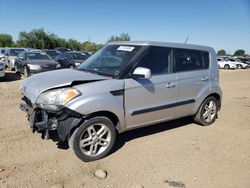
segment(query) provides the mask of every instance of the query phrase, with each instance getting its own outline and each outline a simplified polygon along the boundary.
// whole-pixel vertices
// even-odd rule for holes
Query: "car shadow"
[[[5,73],[5,77],[1,79],[3,80],[0,82],[10,82],[14,81],[19,80],[21,79],[21,75],[20,74],[16,74],[15,72],[10,71],[6,71]]]
[[[187,117],[176,120],[174,120],[167,122],[161,123],[150,126],[145,127],[129,131],[121,134],[117,136],[116,144],[115,145],[111,152],[111,154],[114,153],[120,149],[125,145],[125,143],[135,139],[159,133],[165,131],[173,129],[187,125],[191,123],[193,123],[193,119],[190,117]],[[60,141],[60,140],[57,135],[57,133],[58,132],[54,131],[50,133],[50,137],[53,141],[57,142],[57,146],[59,149],[63,149],[66,150],[69,148],[67,140],[65,141]]]
[[[120,134],[117,138],[116,143],[112,151],[111,150],[111,154],[114,153],[120,149],[125,145],[125,143],[130,141],[136,139],[151,135],[166,131],[180,127],[193,123],[193,118],[191,117],[187,117],[179,119],[170,121],[149,126],[133,130]]]

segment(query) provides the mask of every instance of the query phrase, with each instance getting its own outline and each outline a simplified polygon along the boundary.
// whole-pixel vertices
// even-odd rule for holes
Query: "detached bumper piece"
[[[49,132],[53,130],[57,130],[58,136],[60,139],[64,141],[67,137],[70,132],[70,130],[76,126],[82,121],[85,116],[79,113],[74,111],[67,108],[66,107],[61,110],[56,112],[44,110],[37,107],[33,107],[31,103],[29,105],[29,102],[24,99],[25,103],[20,104],[20,109],[25,112],[27,113],[27,115],[30,127],[32,129],[33,133],[36,132],[42,133],[42,138],[50,139],[49,138]]]

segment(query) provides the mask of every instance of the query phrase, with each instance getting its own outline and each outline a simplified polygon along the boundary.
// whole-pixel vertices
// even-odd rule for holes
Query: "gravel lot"
[[[120,135],[117,145],[112,154],[101,160],[89,163],[81,162],[68,148],[67,144],[49,140],[42,140],[40,134],[32,134],[24,113],[19,110],[20,96],[19,87],[22,81],[13,72],[7,72],[6,80],[0,82],[0,160],[0,187],[73,187],[100,188],[104,187],[125,188],[133,187],[156,188],[211,188],[221,187],[232,188],[250,188],[250,69],[247,70],[221,70],[220,79],[223,92],[223,98],[222,109],[219,114],[219,118],[212,126],[204,127],[194,124],[190,118],[186,118],[136,130]],[[99,179],[93,175],[97,169],[103,169],[107,171],[107,178]]]

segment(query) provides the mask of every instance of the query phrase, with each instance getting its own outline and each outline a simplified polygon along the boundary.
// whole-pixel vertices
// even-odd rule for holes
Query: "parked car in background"
[[[242,60],[238,58],[236,59],[238,63],[238,68],[242,68],[245,69],[250,67],[250,62],[246,60]]]
[[[20,73],[27,77],[33,74],[39,73],[47,71],[55,70],[60,68],[60,64],[59,64],[55,61],[52,60],[46,53],[38,51],[29,51],[25,52],[22,52],[18,54],[15,64],[16,66],[15,68],[17,73]]]
[[[5,76],[5,64],[2,62],[0,62],[0,80],[4,78]]]
[[[56,50],[47,49],[43,51],[45,52],[53,59],[51,60],[55,60],[55,59],[60,53],[60,51]]]
[[[246,69],[248,66],[248,64],[244,63],[239,59],[235,58],[227,58],[225,59],[231,62],[235,62],[236,64],[236,68],[241,69]]]
[[[217,58],[218,63],[219,67],[219,68],[224,69],[235,69],[236,68],[236,64],[237,63],[233,62],[226,60],[228,59],[220,58],[221,57]]]
[[[15,62],[17,55],[21,52],[25,51],[25,48],[7,48],[5,51],[4,55],[6,56],[5,60],[5,64],[9,67],[10,70],[14,70],[15,66]]]
[[[56,50],[60,52],[60,53],[65,52],[71,51],[71,49],[60,47],[55,48],[53,49]]]
[[[5,65],[5,60],[6,56],[4,54],[0,54],[0,63],[4,63]]]
[[[0,48],[0,54],[4,54],[5,50],[7,49],[5,48]]]
[[[116,141],[117,134],[134,129],[188,116],[192,116],[195,122],[201,125],[207,126],[214,123],[221,106],[221,99],[222,95],[219,83],[219,72],[216,54],[213,48],[203,46],[160,42],[114,42],[106,45],[83,63],[76,70],[64,69],[35,75],[24,80],[21,89],[23,102],[19,107],[26,113],[31,128],[49,138],[49,131],[56,130],[60,139],[68,141],[69,146],[74,152],[78,158],[84,161],[92,161],[105,157],[112,149]]]
[[[58,55],[55,59],[55,61],[59,62],[61,66],[61,68],[69,68],[74,69],[78,66],[88,58],[88,57],[89,56],[84,53],[72,51],[73,52],[64,52]]]

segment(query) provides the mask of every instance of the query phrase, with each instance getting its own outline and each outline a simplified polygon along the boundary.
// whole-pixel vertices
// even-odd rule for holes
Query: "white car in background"
[[[17,55],[21,52],[27,50],[24,48],[7,48],[5,51],[4,55],[6,56],[5,59],[5,63],[9,68],[10,70],[14,70],[15,68],[15,62]]]
[[[5,64],[1,62],[0,63],[0,80],[5,77]]]
[[[5,57],[7,57],[3,54],[0,54],[0,63],[5,63]]]
[[[235,62],[236,64],[236,68],[241,69],[246,69],[248,66],[248,64],[241,61],[240,59],[236,58],[227,58],[227,60],[231,62]]]
[[[227,59],[221,58],[219,57],[218,59],[217,57],[219,68],[224,69],[236,69],[236,62],[228,61]]]

